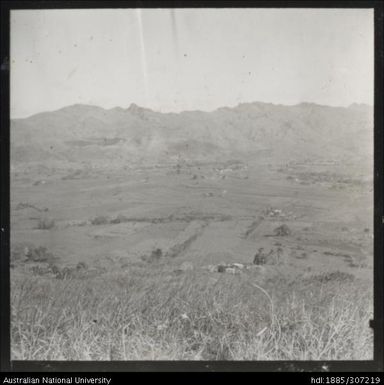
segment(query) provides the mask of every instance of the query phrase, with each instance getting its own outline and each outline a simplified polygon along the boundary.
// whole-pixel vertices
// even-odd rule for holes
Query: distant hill
[[[133,104],[128,108],[117,107],[109,110],[94,106],[77,104],[56,111],[40,113],[24,119],[15,119],[11,121],[11,163],[30,162],[46,162],[50,160],[62,160],[75,161],[105,159],[158,158],[183,157],[187,159],[206,159],[230,156],[246,156],[261,153],[283,160],[309,157],[338,158],[368,158],[372,157],[373,129],[373,110],[371,106],[354,104],[348,107],[333,107],[307,103],[290,106],[256,102],[244,103],[232,108],[224,107],[211,112],[189,111],[178,113],[159,113]]]

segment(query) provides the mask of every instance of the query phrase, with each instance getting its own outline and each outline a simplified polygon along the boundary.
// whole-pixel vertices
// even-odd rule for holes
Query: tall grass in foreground
[[[93,278],[60,280],[44,277],[31,277],[15,274],[12,278],[11,302],[12,306],[11,339],[12,359],[25,360],[337,360],[372,359],[373,340],[367,323],[372,316],[372,294],[370,286],[342,273],[314,276],[309,279],[293,280],[282,277],[264,281],[261,288],[255,273],[235,275],[197,271],[175,272],[165,266],[147,266],[133,266],[127,271],[104,274]]]

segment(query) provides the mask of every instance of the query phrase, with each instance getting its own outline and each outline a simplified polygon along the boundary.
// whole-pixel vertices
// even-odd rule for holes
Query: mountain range
[[[211,112],[189,111],[178,113],[161,113],[132,104],[126,109],[119,107],[108,109],[94,106],[78,104],[62,108],[56,111],[40,113],[27,118],[11,120],[11,164],[37,162],[70,162],[110,160],[115,162],[136,159],[170,159],[180,157],[187,159],[208,159],[235,156],[239,157],[260,154],[280,161],[318,157],[326,159],[353,159],[371,162],[373,151],[373,107],[366,105],[354,104],[348,107],[335,107],[306,103],[290,106],[278,105],[267,103],[256,102],[240,104],[234,108],[224,107]]]

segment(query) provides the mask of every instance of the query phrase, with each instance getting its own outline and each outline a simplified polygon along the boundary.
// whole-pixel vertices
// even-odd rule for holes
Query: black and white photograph
[[[374,10],[369,8],[304,8],[161,8],[11,9],[10,17],[10,359],[17,361],[341,361],[368,361],[374,358],[374,329],[369,326],[374,314]]]

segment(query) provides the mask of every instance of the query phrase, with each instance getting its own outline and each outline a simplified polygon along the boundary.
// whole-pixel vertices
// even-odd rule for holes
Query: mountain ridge
[[[80,108],[92,109],[106,111],[145,111],[165,115],[170,114],[175,115],[194,112],[201,113],[210,113],[223,110],[235,110],[242,107],[247,106],[259,105],[262,106],[289,107],[294,107],[307,106],[327,108],[348,109],[352,109],[356,108],[363,109],[373,109],[372,105],[365,103],[352,103],[347,106],[335,106],[310,102],[302,102],[290,105],[286,104],[266,102],[256,101],[251,102],[241,102],[234,106],[222,106],[210,111],[195,109],[194,110],[170,111],[164,112],[145,107],[132,103],[127,107],[118,106],[107,108],[92,104],[80,103],[75,103],[52,110],[48,111],[42,111],[25,117],[15,118],[11,118],[11,121],[25,120],[40,115],[53,113],[61,111],[69,111]]]
[[[37,114],[30,117],[11,121],[11,160],[15,162],[42,161],[37,152],[46,153],[46,160],[58,158],[93,160],[96,156],[113,158],[113,151],[124,159],[142,157],[184,157],[190,159],[197,159],[217,157],[226,157],[229,153],[244,156],[262,151],[270,151],[270,156],[280,160],[310,157],[370,157],[372,153],[373,131],[373,110],[369,106],[353,105],[346,107],[323,106],[311,103],[302,103],[292,106],[276,105],[267,102],[239,103],[235,108],[223,107],[210,112],[198,111],[186,111],[178,113],[161,113],[132,104],[126,109],[115,107],[110,109],[89,105],[77,104],[65,107],[56,111]]]

